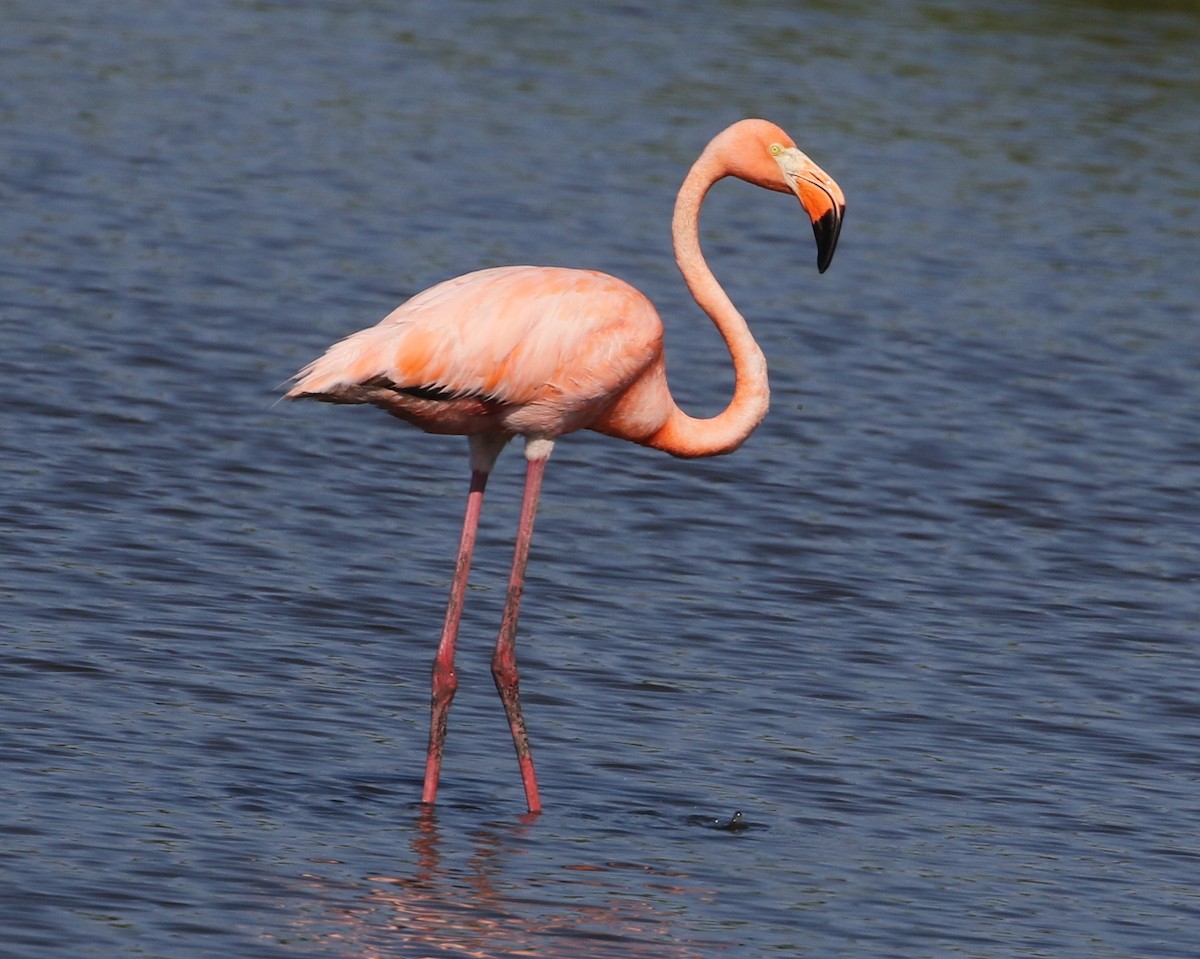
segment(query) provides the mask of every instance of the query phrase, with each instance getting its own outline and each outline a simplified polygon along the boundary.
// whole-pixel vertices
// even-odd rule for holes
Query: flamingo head
[[[839,185],[800,149],[781,128],[765,120],[749,119],[738,122],[719,135],[709,147],[717,151],[725,165],[727,173],[764,188],[795,195],[810,218],[816,239],[818,270],[823,274],[830,264],[838,242],[845,208],[845,197]]]

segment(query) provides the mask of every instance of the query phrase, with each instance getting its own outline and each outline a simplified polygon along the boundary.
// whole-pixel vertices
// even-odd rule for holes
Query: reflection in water
[[[306,937],[339,944],[339,956],[457,956],[486,959],[519,955],[604,959],[610,957],[674,957],[678,959],[713,955],[722,944],[679,941],[675,919],[680,913],[678,898],[707,898],[710,894],[688,883],[686,875],[634,863],[571,864],[561,866],[562,878],[555,880],[541,870],[536,880],[524,885],[512,869],[512,858],[528,852],[532,817],[505,831],[495,824],[474,831],[470,853],[464,863],[452,862],[433,808],[424,807],[417,813],[411,845],[416,861],[410,876],[369,875],[348,900],[336,894],[338,883],[308,875],[324,901],[336,896],[337,905],[320,919],[320,930],[306,929]]]

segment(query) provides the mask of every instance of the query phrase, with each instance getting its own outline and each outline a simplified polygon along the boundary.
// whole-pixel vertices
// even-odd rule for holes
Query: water
[[[1200,445],[1194,433],[1200,362],[1195,283],[1200,15],[1190,3],[915,3],[611,5],[160,2],[4,4],[0,43],[3,611],[0,953],[5,956],[898,956],[1194,957],[1200,947],[1197,820]],[[440,804],[419,808],[428,678],[466,483],[463,442],[410,432],[375,411],[274,405],[274,387],[328,344],[444,276],[506,261],[595,266],[633,280],[661,306],[676,395],[698,414],[720,408],[731,386],[725,359],[677,279],[666,243],[673,190],[709,135],[751,113],[777,120],[844,186],[851,205],[833,268],[817,277],[808,227],[792,202],[729,182],[714,190],[702,225],[708,257],[769,353],[773,413],[735,457],[687,464],[585,433],[560,443],[549,469],[519,641],[525,700],[547,811],[530,822],[487,668],[519,498],[520,457],[506,453],[493,480],[466,618]]]

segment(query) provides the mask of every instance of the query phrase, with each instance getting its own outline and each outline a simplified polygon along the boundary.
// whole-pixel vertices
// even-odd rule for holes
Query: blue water
[[[664,4],[135,2],[55,3],[4,3],[0,45],[0,524],[0,957],[480,957],[1193,957],[1200,953],[1200,706],[1200,485],[1196,115],[1200,13],[1188,3],[885,2]],[[559,263],[610,270],[645,289],[664,314],[674,392],[697,415],[723,407],[732,385],[726,357],[677,277],[667,243],[674,189],[706,140],[733,119],[757,113],[777,121],[844,186],[850,207],[833,267],[817,276],[810,229],[793,201],[730,182],[714,189],[702,225],[706,254],[769,354],[773,412],[734,457],[687,463],[585,433],[561,441],[548,468],[519,640],[523,696],[547,811],[530,820],[488,668],[520,497],[521,457],[504,455],[489,490],[466,618],[439,805],[419,806],[429,675],[467,483],[465,443],[408,429],[376,411],[276,404],[277,386],[327,345],[443,277],[499,262]]]

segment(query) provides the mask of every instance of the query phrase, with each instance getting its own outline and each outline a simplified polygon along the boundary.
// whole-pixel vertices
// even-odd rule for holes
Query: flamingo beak
[[[844,213],[844,204],[839,206],[833,206],[818,218],[813,220],[813,226],[817,247],[817,261],[819,273],[823,274],[829,266],[832,260],[840,234]]]
[[[817,265],[820,273],[824,273],[831,263],[839,237],[845,209],[845,197],[837,183],[801,151],[792,147],[778,158],[788,184],[800,201],[812,223],[817,247]]]

